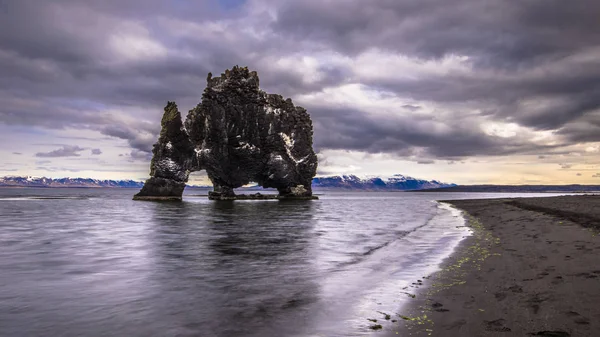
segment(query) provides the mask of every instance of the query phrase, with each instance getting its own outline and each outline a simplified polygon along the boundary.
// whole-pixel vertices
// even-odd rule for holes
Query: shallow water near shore
[[[183,202],[137,202],[130,199],[136,191],[128,189],[0,189],[0,336],[367,336],[371,334],[369,318],[385,321],[381,312],[396,314],[410,299],[406,287],[434,271],[468,232],[460,213],[448,205],[437,203],[435,199],[463,199],[491,197],[548,196],[553,194],[412,193],[339,192],[319,191],[320,201],[250,201],[216,202],[192,195],[199,191],[188,191]]]

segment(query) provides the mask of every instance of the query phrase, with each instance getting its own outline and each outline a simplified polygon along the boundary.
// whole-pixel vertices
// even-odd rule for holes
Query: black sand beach
[[[597,234],[600,227],[600,196],[567,196],[546,198],[447,201],[465,212],[474,235],[464,240],[453,256],[444,263],[443,270],[407,289],[416,295],[410,308],[397,315],[398,328],[386,334],[406,336],[542,336],[550,337],[585,336],[600,336],[600,238]]]

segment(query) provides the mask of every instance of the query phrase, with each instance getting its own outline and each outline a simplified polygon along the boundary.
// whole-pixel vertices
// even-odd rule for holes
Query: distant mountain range
[[[55,179],[43,177],[26,177],[11,176],[0,178],[0,187],[39,187],[54,188],[99,187],[130,188],[140,188],[143,186],[143,182],[128,180],[103,180],[84,178],[63,178]]]
[[[312,186],[317,189],[332,189],[374,191],[410,191],[423,190],[427,192],[477,192],[500,193],[554,192],[564,193],[569,192],[573,193],[580,192],[600,192],[600,185],[461,185],[444,183],[436,180],[422,180],[397,174],[389,177],[360,177],[353,175],[318,177],[314,178]],[[9,176],[0,178],[0,187],[30,187],[53,188],[141,188],[144,183],[140,181],[128,180],[104,180],[84,178],[64,178],[56,179],[41,177],[29,177]],[[261,190],[257,185],[241,189],[254,190]],[[191,188],[212,188],[208,186],[187,186]]]
[[[426,180],[418,179],[397,174],[390,177],[369,177],[363,178],[353,175],[318,177],[313,179],[313,188],[356,190],[417,190],[457,186],[454,184],[447,184],[434,180],[430,181]],[[25,177],[12,176],[0,178],[0,187],[34,187],[57,188],[96,188],[101,187],[124,188],[142,188],[143,182],[131,180],[102,180],[86,178],[64,178],[56,179],[41,177]],[[191,187],[206,187],[204,186],[188,186]]]
[[[361,178],[355,175],[332,176],[324,177],[315,177],[312,184],[313,188],[331,188],[353,190],[419,190],[437,188],[441,188],[457,186],[456,184],[451,184],[440,182],[436,180],[423,180],[401,175],[402,174],[396,174],[389,177],[369,177]]]

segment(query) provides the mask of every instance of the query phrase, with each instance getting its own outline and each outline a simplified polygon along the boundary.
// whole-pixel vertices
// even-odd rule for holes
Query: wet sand
[[[543,198],[447,201],[464,211],[474,234],[463,241],[453,256],[444,263],[443,270],[418,283],[408,290],[416,295],[407,311],[395,315],[398,323],[382,332],[384,336],[544,336],[548,337],[587,336],[600,336],[600,235],[600,196],[568,196]]]

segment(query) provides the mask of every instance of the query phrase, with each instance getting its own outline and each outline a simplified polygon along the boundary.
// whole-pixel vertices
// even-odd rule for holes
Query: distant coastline
[[[424,192],[473,192],[496,193],[561,193],[565,192],[572,193],[581,193],[600,192],[600,185],[588,185],[572,184],[570,185],[462,185],[450,187],[429,189],[421,191]]]

